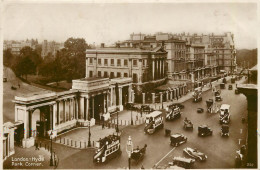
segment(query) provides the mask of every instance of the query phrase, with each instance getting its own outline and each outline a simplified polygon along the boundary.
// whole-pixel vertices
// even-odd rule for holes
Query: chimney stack
[[[105,44],[103,43],[101,43],[101,48],[104,48],[105,46]]]

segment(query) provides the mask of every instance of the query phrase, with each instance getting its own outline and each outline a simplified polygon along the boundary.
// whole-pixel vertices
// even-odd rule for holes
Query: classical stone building
[[[182,80],[199,81],[207,77],[213,77],[217,75],[220,70],[225,70],[228,72],[234,72],[236,69],[236,52],[234,42],[234,38],[233,34],[229,33],[225,33],[224,35],[216,35],[212,34],[208,35],[204,35],[192,34],[194,35],[184,34],[157,33],[154,35],[134,34],[134,33],[130,35],[130,40],[128,40],[121,42],[121,45],[125,47],[130,47],[134,46],[147,47],[151,46],[152,47],[160,45],[164,42],[165,44],[165,50],[168,52],[167,57],[167,68],[168,70],[167,75],[169,78],[173,78],[173,80]]]
[[[133,80],[133,89],[136,95],[141,95],[142,92],[148,91],[159,85],[163,84],[166,78],[167,68],[166,61],[167,53],[162,46],[154,47],[121,47],[118,43],[116,47],[104,47],[104,44],[102,44],[101,48],[91,49],[86,51],[86,78],[97,77],[108,77],[112,79],[116,77],[118,78],[129,77]]]
[[[109,112],[115,112],[117,108],[122,111],[125,103],[129,102],[133,102],[134,98],[132,88],[132,78],[116,78],[112,79],[106,78],[98,78],[92,77],[90,78],[85,78],[77,80],[73,80],[73,85],[71,90],[62,92],[56,92],[44,91],[40,93],[30,94],[19,96],[15,96],[15,121],[21,124],[17,126],[15,139],[22,144],[23,147],[29,147],[33,146],[36,137],[49,137],[51,131],[54,136],[68,129],[78,126],[91,126],[97,123],[95,121],[100,121],[102,116],[109,116]]]

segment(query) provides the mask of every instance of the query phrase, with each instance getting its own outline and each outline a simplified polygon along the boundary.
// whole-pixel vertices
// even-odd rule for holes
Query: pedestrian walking
[[[20,84],[18,82],[18,86],[20,89]]]
[[[39,150],[38,142],[36,140],[35,145],[35,150]]]

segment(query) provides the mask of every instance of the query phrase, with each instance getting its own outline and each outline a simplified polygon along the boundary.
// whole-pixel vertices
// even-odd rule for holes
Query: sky
[[[100,43],[111,44],[117,41],[129,39],[131,33],[139,33],[152,34],[159,32],[184,33],[184,32],[204,34],[209,33],[222,34],[225,32],[233,32],[235,39],[235,44],[237,49],[247,48],[248,49],[257,48],[257,5],[254,3],[162,3],[70,3],[17,3],[5,3],[3,13],[3,34],[4,40],[21,40],[37,38],[40,43],[45,39],[50,40],[54,40],[59,42],[66,41],[68,37],[84,38],[87,43],[99,45]]]

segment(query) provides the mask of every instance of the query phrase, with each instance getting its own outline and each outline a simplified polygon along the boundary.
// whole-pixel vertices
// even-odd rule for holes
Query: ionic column
[[[57,106],[56,102],[53,106],[53,130],[57,129],[56,128],[56,123],[57,119],[56,121],[57,115],[56,116],[57,112]]]
[[[57,119],[57,125],[61,124],[60,123],[60,119],[59,106],[59,101],[56,101],[57,109],[57,113],[56,111],[57,115],[56,113]]]
[[[94,96],[92,96],[92,118],[94,118]]]
[[[145,93],[142,93],[142,103],[145,104]]]
[[[168,91],[166,91],[166,101],[168,101],[169,95]]]
[[[71,99],[69,99],[69,116],[68,114],[69,118],[69,122],[71,119]]]
[[[106,112],[108,112],[109,99],[108,93],[106,93]]]
[[[113,106],[113,87],[111,87],[110,96],[110,104],[111,102],[110,106]]]
[[[132,85],[129,85],[128,92],[128,102],[131,102],[131,97]]]
[[[104,98],[103,103],[103,110],[105,114],[106,112],[106,102],[107,104],[106,99],[106,92],[103,92],[103,100]]]
[[[54,116],[53,111],[53,105],[49,105],[50,109],[50,113],[49,118],[50,118],[49,123],[50,121],[50,129],[53,130],[53,123],[54,125],[53,120],[53,114]]]
[[[132,103],[136,102],[135,101],[135,94],[133,89],[132,91]]]
[[[163,93],[162,92],[158,93],[160,94],[160,103],[164,102],[163,101]]]
[[[152,60],[152,80],[156,79],[155,78],[155,63],[153,62],[155,62],[153,58]]]
[[[66,99],[64,99],[63,102],[63,117],[64,121],[62,122],[66,122]]]
[[[77,99],[79,98],[75,97],[74,98],[74,102],[75,110],[74,108],[75,112],[75,119],[78,120],[79,109],[78,108],[78,100]]]
[[[161,73],[161,77],[164,78],[164,60],[161,60],[161,67],[162,65]]]
[[[161,73],[162,69],[161,60],[158,60],[158,79],[161,79],[161,75],[162,71]]]
[[[27,139],[28,131],[28,127],[29,129],[28,124],[29,120],[27,119],[29,119],[28,114],[29,116],[29,110],[26,110],[24,113],[24,139]]]
[[[32,116],[33,110],[28,110],[28,123],[29,135],[28,133],[29,137],[28,135],[29,139],[32,135]]]
[[[156,79],[159,79],[159,60],[157,60],[157,64],[156,73],[157,77],[156,75]]]
[[[170,94],[170,100],[174,99],[172,98],[173,96],[173,91],[171,89]]]
[[[86,113],[87,119],[90,119],[89,110],[89,98],[87,96],[86,101]]]
[[[122,87],[119,87],[119,105],[122,105]]]
[[[155,93],[151,93],[152,95],[152,103],[155,103]]]

